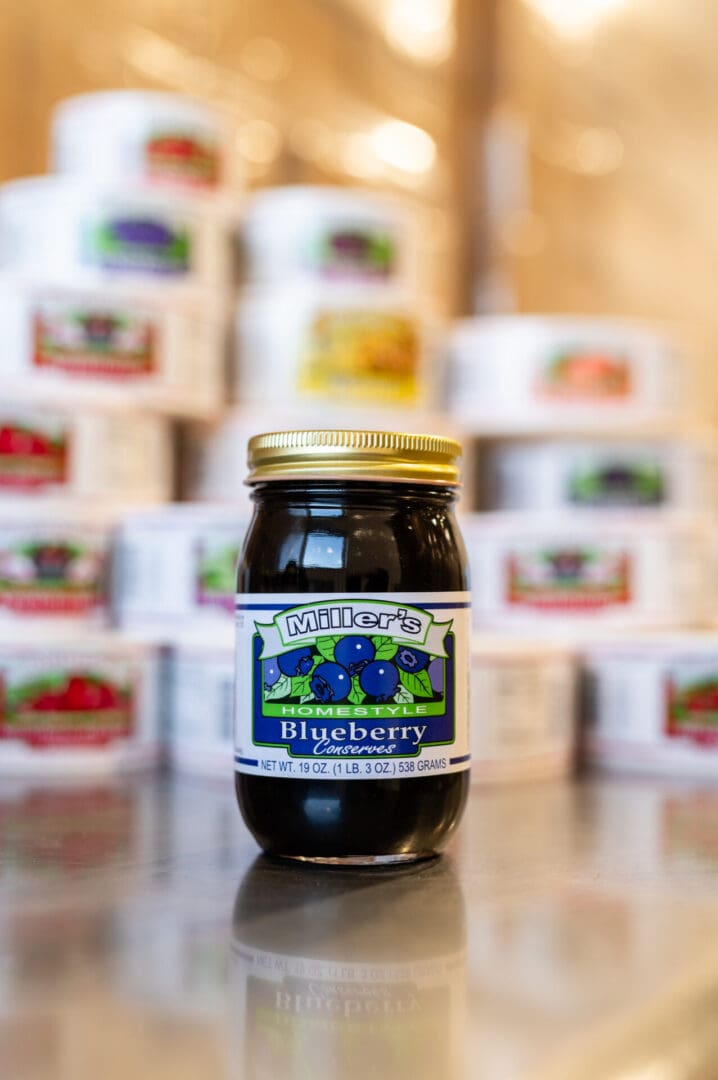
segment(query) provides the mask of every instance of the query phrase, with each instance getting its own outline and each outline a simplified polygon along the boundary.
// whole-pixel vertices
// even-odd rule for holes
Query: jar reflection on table
[[[234,911],[231,1015],[233,1080],[269,1080],[321,1076],[326,1080],[376,1077],[453,1080],[463,1076],[466,930],[463,891],[449,862],[395,870],[333,871],[284,867],[263,856],[255,861],[240,884]]]

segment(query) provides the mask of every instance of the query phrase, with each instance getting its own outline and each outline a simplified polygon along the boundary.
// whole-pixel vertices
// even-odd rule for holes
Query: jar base
[[[434,851],[423,851],[419,852],[402,852],[384,855],[355,855],[330,857],[324,856],[287,855],[277,852],[275,857],[315,865],[322,865],[336,867],[365,867],[387,866],[403,864],[436,858],[438,853]]]

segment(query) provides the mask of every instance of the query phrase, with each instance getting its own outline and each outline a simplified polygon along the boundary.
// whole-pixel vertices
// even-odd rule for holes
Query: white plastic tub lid
[[[63,100],[53,109],[53,123],[58,124],[85,122],[94,115],[98,119],[103,119],[110,123],[115,119],[125,116],[132,118],[148,115],[158,116],[160,120],[170,116],[199,125],[215,128],[220,125],[220,117],[214,108],[198,99],[185,95],[153,90],[115,89],[74,95]]]
[[[248,524],[249,516],[248,508],[219,503],[187,502],[167,504],[151,508],[137,508],[126,514],[122,523],[123,529],[130,530],[137,526],[144,528],[152,526],[160,529],[164,528],[201,527],[210,528],[215,525],[229,525],[236,524],[244,528]]]
[[[84,211],[91,208],[93,201],[108,202],[148,209],[158,213],[175,212],[199,218],[222,220],[233,214],[238,216],[240,207],[236,198],[225,193],[185,191],[179,188],[161,188],[148,184],[88,179],[67,175],[41,175],[11,181],[0,185],[0,213],[10,216],[34,213],[39,206],[69,207]]]
[[[649,534],[662,535],[690,532],[700,535],[706,534],[711,520],[705,515],[677,510],[644,510],[634,511],[617,509],[609,514],[600,509],[588,508],[584,510],[558,511],[512,511],[459,514],[459,525],[471,539],[480,539],[482,535],[514,542],[539,540],[548,535],[599,539],[603,537],[607,539],[628,534],[642,536]]]
[[[580,648],[581,657],[585,660],[614,658],[619,659],[653,657],[661,658],[694,653],[716,652],[718,660],[718,627],[692,630],[648,630],[630,634],[624,632],[614,633],[604,638],[584,640]]]
[[[407,213],[407,205],[398,197],[390,193],[374,192],[361,188],[315,185],[283,185],[263,189],[252,196],[247,205],[247,221],[254,227],[266,218],[268,227],[279,228],[285,223],[278,220],[281,215],[296,215],[300,222],[306,223],[306,215],[316,210],[333,214],[345,214],[383,220],[389,216]]]
[[[531,347],[553,341],[564,345],[568,339],[579,345],[615,346],[624,347],[637,345],[664,350],[673,346],[672,336],[676,328],[663,324],[621,317],[604,317],[569,315],[517,314],[466,318],[458,320],[453,324],[450,339],[455,349],[459,351],[503,344],[527,344]]]
[[[0,627],[0,663],[21,654],[23,659],[41,659],[46,655],[50,664],[54,657],[65,654],[69,657],[84,653],[91,655],[104,655],[121,659],[155,660],[159,655],[159,649],[154,645],[136,640],[119,631],[101,628],[76,632],[69,636],[58,630],[28,626]]]
[[[576,650],[564,641],[540,639],[521,636],[478,633],[472,636],[471,645],[471,656],[472,664],[496,661],[505,664],[515,660],[519,662],[530,660],[553,660],[557,659],[572,660],[576,655]]]

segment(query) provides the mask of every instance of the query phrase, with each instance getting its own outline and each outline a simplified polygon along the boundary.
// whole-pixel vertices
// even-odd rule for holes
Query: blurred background
[[[436,277],[449,310],[458,314],[478,308],[623,313],[691,320],[710,333],[715,327],[710,268],[713,264],[712,200],[706,178],[711,175],[712,47],[715,29],[709,6],[699,0],[503,0],[502,4],[470,0],[279,0],[271,5],[256,2],[128,0],[124,5],[67,0],[49,10],[37,0],[5,4],[0,30],[6,59],[2,72],[0,173],[4,179],[45,171],[50,109],[67,95],[114,87],[145,87],[197,95],[220,108],[233,123],[236,165],[250,186],[299,182],[346,183],[395,188],[417,200],[432,214],[431,239],[443,271]]]

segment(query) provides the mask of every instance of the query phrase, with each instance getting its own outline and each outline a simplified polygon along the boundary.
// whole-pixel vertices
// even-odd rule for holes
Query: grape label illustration
[[[718,673],[714,662],[704,662],[698,670],[693,664],[690,668],[677,668],[669,672],[665,685],[665,733],[669,738],[689,741],[700,747],[714,750],[718,749]]]
[[[30,539],[0,546],[0,612],[3,608],[16,614],[31,615],[83,615],[100,606],[104,598],[104,559],[102,551],[78,540],[52,539]]]
[[[237,542],[227,543],[223,541],[219,545],[201,544],[198,549],[196,578],[197,584],[196,600],[199,606],[220,608],[229,612],[233,611],[236,580],[236,571],[240,547]]]
[[[131,735],[134,727],[132,686],[128,677],[114,678],[83,668],[60,668],[23,674],[21,663],[17,672],[0,672],[0,739],[19,740],[33,746],[42,747],[77,745],[100,746]]]
[[[38,304],[33,319],[34,346],[33,361],[35,367],[75,375],[115,378],[127,378],[150,375],[156,371],[156,342],[157,330],[150,316],[110,310],[105,307],[90,307],[76,308],[61,302],[46,301]]]
[[[658,463],[650,461],[636,462],[614,460],[592,468],[576,468],[568,477],[568,500],[576,505],[596,507],[651,506],[659,505],[665,500],[665,483],[662,469]]]
[[[192,133],[184,131],[166,131],[155,133],[145,144],[145,169],[148,180],[158,179],[175,180],[199,186],[215,186],[219,180],[219,155],[216,145]]]
[[[190,235],[185,228],[174,226],[165,221],[149,217],[128,215],[98,220],[89,224],[85,231],[83,250],[84,260],[91,265],[115,272],[140,272],[162,274],[184,274],[190,270],[191,256]]]
[[[318,238],[310,253],[309,262],[318,268],[326,278],[361,280],[386,279],[393,273],[396,259],[396,250],[393,237],[387,232],[369,227],[349,226],[329,230]]]
[[[510,606],[547,610],[595,610],[628,604],[631,599],[631,554],[619,548],[615,550],[567,546],[532,549],[510,553],[506,563],[506,600]]]
[[[412,320],[401,314],[351,310],[335,310],[318,313],[308,328],[299,358],[298,387],[301,392],[318,395],[335,395],[338,391],[369,400],[412,402],[417,396],[420,358],[420,340]]]
[[[55,485],[60,486],[67,483],[70,436],[68,429],[60,425],[41,425],[11,418],[0,419],[0,489],[36,490]]]
[[[357,598],[324,600],[285,607],[264,622],[268,596],[255,612],[245,596],[238,598],[238,725],[247,724],[240,738],[238,764],[272,748],[275,760],[289,776],[307,774],[302,759],[330,761],[323,775],[366,775],[364,768],[353,774],[348,766],[357,762],[392,762],[391,775],[444,771],[466,763],[466,698],[468,639],[468,601],[463,594],[447,594],[460,600],[438,604],[437,611],[402,602]],[[413,759],[412,765],[397,765],[400,759]]]
[[[606,350],[594,351],[577,348],[566,348],[553,355],[541,368],[537,382],[537,393],[542,397],[565,399],[572,401],[611,401],[627,399],[632,391],[632,374],[629,360],[623,355]]]

